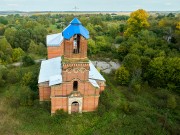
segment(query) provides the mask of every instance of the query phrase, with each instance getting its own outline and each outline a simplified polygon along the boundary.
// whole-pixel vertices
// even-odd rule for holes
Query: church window
[[[78,83],[79,82],[75,81],[73,83],[73,90],[76,91],[77,91],[78,87]]]
[[[78,54],[80,49],[80,35],[76,34],[74,35],[73,48],[73,53]]]

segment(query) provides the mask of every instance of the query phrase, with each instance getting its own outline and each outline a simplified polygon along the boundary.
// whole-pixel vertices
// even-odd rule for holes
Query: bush
[[[32,77],[33,76],[32,72],[27,72],[27,74],[26,72],[22,78],[21,83],[21,84],[27,86],[29,86],[33,80]]]
[[[10,70],[7,75],[7,82],[11,84],[15,84],[15,83],[19,82],[20,78],[20,77],[17,70],[15,69],[11,70]]]
[[[141,85],[139,84],[135,84],[133,85],[132,86],[133,92],[138,93],[141,91]]]
[[[129,102],[125,101],[121,103],[121,109],[124,113],[129,114],[130,112],[130,106]]]
[[[106,112],[106,108],[103,104],[99,104],[97,113],[98,113],[99,116],[101,116],[105,113],[103,112]]]
[[[5,96],[6,101],[11,107],[15,107],[16,108],[20,106],[29,106],[33,105],[34,93],[28,88],[30,87],[22,86],[12,86],[14,87],[10,87],[10,89],[6,91]]]
[[[170,95],[167,100],[167,107],[170,109],[175,109],[177,105],[175,96],[171,95]]]
[[[25,73],[23,77],[22,76],[21,85],[25,86],[29,86],[30,87],[32,91],[36,93],[36,96],[38,96],[38,79],[37,81],[38,75],[38,73],[35,69],[35,73],[33,70],[33,72],[29,72]]]
[[[29,56],[27,55],[22,58],[23,66],[28,66],[36,64],[35,63],[35,61]]]
[[[20,48],[15,48],[14,50],[13,48],[12,59],[14,62],[19,61],[24,54],[24,51]]]
[[[115,77],[119,84],[120,83],[122,85],[127,85],[129,82],[130,75],[128,70],[125,70],[127,69],[123,66],[119,68],[118,68],[115,73]]]
[[[134,74],[134,72],[135,72],[140,69],[141,69],[141,60],[139,56],[134,54],[129,54],[127,55],[126,55],[123,61],[124,66],[127,68],[130,73],[130,74]]]
[[[54,113],[53,118],[56,124],[57,123],[61,123],[61,121],[69,117],[67,116],[69,115],[66,111],[65,113],[63,109],[59,109],[61,110],[56,110],[55,115]]]
[[[124,38],[122,36],[118,36],[115,38],[115,42],[118,44],[121,44],[119,43],[123,42]]]
[[[7,70],[5,66],[1,66],[0,64],[0,87],[4,86],[7,78]]]

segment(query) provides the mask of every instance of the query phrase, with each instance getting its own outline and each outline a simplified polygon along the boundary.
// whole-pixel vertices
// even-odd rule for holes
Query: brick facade
[[[51,112],[52,114],[56,112],[56,110],[62,109],[67,112],[71,114],[73,111],[73,109],[77,111],[77,109],[79,113],[84,112],[94,111],[97,109],[99,100],[100,94],[105,88],[105,83],[104,81],[96,80],[96,81],[99,86],[100,87],[95,87],[89,80],[89,72],[90,70],[89,61],[87,58],[87,39],[81,35],[77,35],[79,36],[78,47],[78,53],[74,53],[74,36],[69,39],[64,39],[64,41],[58,46],[48,46],[47,50],[48,52],[48,59],[54,58],[59,56],[63,56],[62,59],[61,67],[62,73],[62,83],[51,86],[49,86],[49,82],[47,82],[39,83],[39,95],[40,101],[44,101],[48,100],[51,101]],[[74,105],[73,107],[71,106]]]
[[[48,46],[47,49],[48,59],[58,57],[63,55],[64,53],[64,42],[63,42],[58,46]]]

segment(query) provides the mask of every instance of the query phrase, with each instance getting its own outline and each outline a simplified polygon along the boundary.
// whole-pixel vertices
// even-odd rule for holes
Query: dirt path
[[[23,64],[21,63],[23,62],[17,62],[15,63],[9,64],[9,65],[17,67]],[[45,58],[43,59],[39,59],[35,60],[35,63],[38,63],[44,60],[47,60]]]

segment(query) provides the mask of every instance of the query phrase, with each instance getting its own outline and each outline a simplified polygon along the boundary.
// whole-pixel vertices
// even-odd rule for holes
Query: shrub
[[[122,36],[118,36],[115,38],[115,42],[118,44],[121,44],[119,43],[123,42],[123,40],[124,40]]]
[[[33,72],[28,72],[24,74],[21,81],[21,85],[25,86],[29,86],[30,87],[32,91],[36,92],[38,95],[38,79],[37,81],[38,75],[38,69],[34,69]]]
[[[124,66],[127,68],[130,73],[130,74],[134,74],[134,72],[135,72],[140,69],[141,69],[141,60],[139,56],[134,54],[129,54],[125,56],[123,62]]]
[[[28,85],[33,81],[32,76],[33,76],[32,72],[27,72],[27,74],[26,72],[22,78],[21,83],[21,84],[26,86],[30,86]]]
[[[121,103],[121,109],[124,113],[129,114],[130,112],[130,106],[129,102],[125,101]]]
[[[132,86],[133,92],[138,93],[141,91],[141,85],[139,84],[135,84],[133,85]]]
[[[97,112],[99,116],[101,116],[105,113],[103,112],[106,112],[106,108],[103,104],[99,104]]]
[[[20,106],[29,106],[33,105],[34,93],[28,88],[30,87],[22,86],[12,86],[14,87],[10,87],[10,89],[6,91],[5,96],[6,101],[11,107],[15,107],[16,108]]]
[[[175,96],[171,95],[170,95],[167,100],[167,107],[171,109],[175,109],[177,105]]]
[[[22,58],[23,66],[28,66],[36,64],[35,63],[35,61],[29,56],[27,55]]]
[[[15,48],[14,50],[13,48],[12,59],[14,62],[19,61],[24,54],[24,51],[20,48]]]
[[[68,114],[66,111],[65,113],[63,109],[59,109],[61,110],[56,110],[55,114],[53,116],[54,122],[57,123],[61,123],[61,121],[67,118],[68,118]]]
[[[0,87],[5,85],[6,80],[7,76],[7,70],[5,66],[1,66],[0,64]]]
[[[15,84],[15,83],[19,82],[20,78],[20,77],[17,70],[15,69],[11,70],[10,70],[7,75],[7,82],[11,84]]]
[[[127,85],[129,82],[130,75],[128,70],[125,70],[127,69],[123,66],[119,68],[118,68],[115,73],[116,81],[117,79],[118,83],[120,83],[122,85]]]

